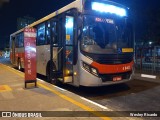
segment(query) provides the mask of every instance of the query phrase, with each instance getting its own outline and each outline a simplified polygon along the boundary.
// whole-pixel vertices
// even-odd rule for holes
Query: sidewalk
[[[136,120],[142,120],[141,118],[123,117],[120,116],[123,114],[115,113],[117,112],[110,109],[109,109],[105,106],[99,105],[101,104],[94,103],[91,101],[68,91],[38,79],[38,86],[37,88],[29,89],[24,89],[24,73],[18,71],[8,66],[12,65],[5,60],[4,62],[0,61],[0,120],[21,120],[21,118],[5,118],[1,118],[1,112],[6,111],[6,112],[11,111],[18,111],[23,112],[27,111],[36,112],[41,112],[43,117],[44,118],[37,118],[35,119],[42,120],[75,120],[80,120],[78,119],[89,120],[91,119],[96,120]],[[24,120],[31,120],[34,118],[22,118]],[[105,116],[102,111],[104,111],[107,115]],[[112,113],[108,115],[108,111]],[[2,63],[6,64],[5,65],[1,64]],[[117,115],[120,117],[115,117]],[[5,63],[7,62],[8,64]],[[44,112],[45,114],[42,113]]]
[[[27,89],[24,88],[24,73],[20,72],[9,67],[5,66],[0,63],[0,111],[52,111],[61,111],[61,113],[65,112],[66,111],[71,111],[67,113],[65,113],[67,117],[54,117],[54,120],[60,120],[65,118],[65,120],[77,120],[81,119],[92,120],[111,120],[111,118],[107,117],[102,117],[101,113],[95,112],[87,112],[91,114],[90,115],[89,116],[85,117],[71,117],[73,116],[77,116],[75,115],[76,111],[105,111],[103,110],[109,111],[108,109],[104,107],[104,108],[99,107],[84,100],[79,96],[75,94],[59,88],[55,86],[40,80],[36,81],[38,82],[38,86],[37,88]],[[60,112],[57,112],[57,114],[53,112],[54,113],[48,113],[49,116],[55,115],[59,116]],[[53,117],[47,118],[37,118],[41,120],[45,119],[49,120],[53,120]],[[21,118],[7,118],[7,120],[18,120]],[[91,115],[97,117],[90,117]],[[4,119],[0,118],[0,120]],[[24,118],[26,119],[28,120],[28,118]],[[34,118],[30,118],[31,120]]]

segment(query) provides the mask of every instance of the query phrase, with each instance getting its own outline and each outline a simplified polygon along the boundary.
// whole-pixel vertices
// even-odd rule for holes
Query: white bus
[[[128,8],[120,4],[113,2],[105,0],[76,0],[68,5],[35,22],[27,27],[36,28],[37,32],[36,42],[37,58],[37,73],[47,76],[49,82],[52,81],[56,84],[58,80],[59,81],[77,86],[102,86],[122,83],[131,80],[133,72],[133,44],[132,29],[131,25],[128,21]],[[22,29],[10,35],[10,43],[11,53],[10,57],[12,64],[18,67],[19,69],[24,68],[24,40],[23,33],[24,29]]]

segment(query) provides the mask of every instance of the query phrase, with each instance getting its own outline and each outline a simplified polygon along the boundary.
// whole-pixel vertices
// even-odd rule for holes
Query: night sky
[[[37,20],[47,15],[64,6],[73,1],[75,0],[6,0],[7,2],[2,3],[2,1],[6,1],[4,0],[0,0],[0,49],[3,45],[4,46],[5,41],[9,39],[9,35],[17,30],[17,19],[18,17],[22,17],[27,15],[31,17],[33,17]],[[132,16],[132,18],[134,18],[136,22],[136,25],[141,27],[142,30],[144,25],[145,27],[145,19],[142,18],[147,18],[147,12],[150,11],[159,9],[160,4],[160,0],[111,0],[122,4],[123,4],[130,8]]]

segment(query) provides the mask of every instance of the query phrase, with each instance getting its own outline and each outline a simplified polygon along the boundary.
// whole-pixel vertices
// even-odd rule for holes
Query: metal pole
[[[154,66],[153,64],[154,68],[154,72],[156,72],[156,61],[155,63],[156,59],[156,45],[154,48],[154,52],[153,57],[154,55],[153,60]]]

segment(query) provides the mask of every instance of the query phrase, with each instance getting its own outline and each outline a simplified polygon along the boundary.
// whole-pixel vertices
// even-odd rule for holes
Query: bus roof
[[[50,19],[68,10],[73,8],[77,8],[81,13],[83,8],[82,4],[84,0],[75,0],[75,1],[71,3],[66,6],[65,6],[62,8],[58,10],[53,12],[53,13],[50,14],[35,22],[25,27],[25,28],[32,27],[36,26],[37,25]],[[121,4],[108,0],[102,0],[103,2],[107,2],[118,5],[119,6],[121,6],[126,7]],[[25,29],[23,28],[11,34],[10,37],[13,36],[14,36],[19,33],[23,31]],[[94,0],[97,1],[99,0]]]

